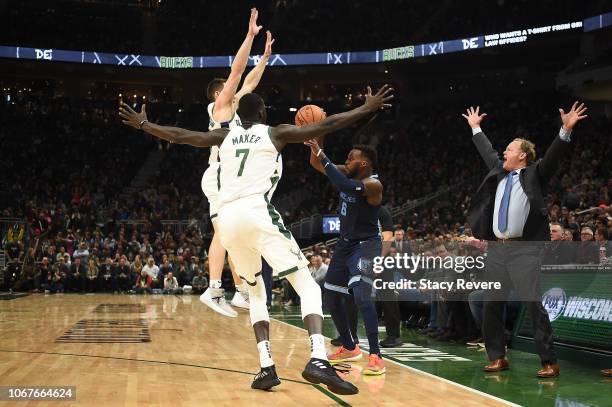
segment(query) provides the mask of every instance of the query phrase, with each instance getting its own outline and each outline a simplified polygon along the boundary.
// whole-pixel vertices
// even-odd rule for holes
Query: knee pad
[[[249,310],[251,322],[252,325],[261,321],[269,321],[269,315],[266,303],[267,297],[263,279],[261,275],[256,278],[254,287],[248,284],[249,302]]]
[[[312,277],[307,268],[302,268],[286,276],[286,278],[292,286],[300,298],[302,319],[308,315],[313,314],[323,316],[322,307],[321,291],[319,286]]]

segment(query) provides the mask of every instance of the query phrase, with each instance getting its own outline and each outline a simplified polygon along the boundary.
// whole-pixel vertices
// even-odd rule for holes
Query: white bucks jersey
[[[261,124],[257,124],[247,129],[236,127],[230,130],[220,147],[220,182],[219,201],[221,205],[250,195],[262,195],[269,203],[282,175],[282,158],[270,138],[271,127]]]
[[[224,127],[226,128],[233,129],[234,127],[241,126],[241,121],[237,113],[235,113],[231,120],[227,122],[218,122],[213,119],[214,102],[208,105],[207,110],[209,117],[209,125],[208,129],[209,131]],[[218,152],[219,150],[217,146],[212,146],[209,159],[209,165],[217,164],[218,160]]]

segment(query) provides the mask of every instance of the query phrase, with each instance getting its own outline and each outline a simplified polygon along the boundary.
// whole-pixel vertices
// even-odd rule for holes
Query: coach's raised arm
[[[515,138],[505,149],[502,160],[479,125],[487,114],[480,112],[479,106],[467,108],[466,114],[462,114],[472,129],[473,141],[485,163],[489,172],[477,192],[473,200],[471,209],[467,216],[473,232],[474,236],[480,239],[492,240],[502,237],[499,233],[494,233],[492,220],[493,212],[485,209],[491,209],[491,201],[496,199],[495,189],[485,188],[488,181],[496,180],[511,173],[518,178],[531,204],[526,209],[529,215],[525,214],[524,225],[524,230],[521,237],[527,240],[550,240],[548,225],[543,223],[536,228],[532,216],[535,212],[540,211],[540,219],[547,218],[546,206],[543,200],[542,189],[556,171],[563,156],[568,153],[571,147],[571,133],[578,121],[582,120],[588,116],[584,114],[587,108],[575,101],[570,111],[566,113],[563,109],[559,108],[562,127],[541,160],[536,161],[536,154],[535,145],[528,140],[521,138]]]

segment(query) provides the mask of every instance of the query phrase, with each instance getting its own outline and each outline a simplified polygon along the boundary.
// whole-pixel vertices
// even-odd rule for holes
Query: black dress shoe
[[[406,326],[409,327],[413,327],[417,324],[418,320],[418,317],[414,314],[410,316],[406,322]]]
[[[443,329],[437,329],[428,333],[427,336],[428,336],[435,339],[436,338],[446,333],[447,331]]]
[[[421,335],[426,335],[437,330],[437,328],[429,327],[428,327],[421,329],[417,330],[417,333]]]
[[[469,338],[464,336],[465,337],[460,337],[456,339],[451,339],[450,343],[455,343],[463,345],[466,345],[469,340],[470,340]]]
[[[380,342],[380,347],[385,348],[390,348],[399,347],[403,345],[403,341],[400,338],[396,337],[387,337],[387,338]]]
[[[447,331],[447,332],[440,336],[434,339],[436,339],[442,341],[449,342],[455,340],[455,341],[459,339],[459,337],[456,332],[451,331]]]
[[[421,316],[417,322],[417,326],[420,327],[426,327],[429,322],[429,318],[425,317],[426,316]]]

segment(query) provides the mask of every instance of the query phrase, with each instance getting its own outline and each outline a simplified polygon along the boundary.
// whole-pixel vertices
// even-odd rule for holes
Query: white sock
[[[257,347],[259,352],[260,364],[262,368],[268,367],[274,365],[271,355],[270,346],[270,341],[266,340],[257,343]]]
[[[220,288],[222,287],[222,283],[221,280],[210,280],[210,287],[215,289]]]
[[[322,334],[314,334],[310,336],[311,356],[313,358],[321,359],[323,360],[327,360],[324,338]]]

